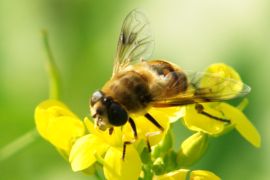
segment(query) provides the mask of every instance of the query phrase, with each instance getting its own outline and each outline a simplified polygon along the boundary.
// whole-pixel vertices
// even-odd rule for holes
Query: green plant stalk
[[[239,104],[237,107],[239,110],[244,111],[245,107],[246,108],[248,104],[249,103],[247,98],[244,98]]]
[[[19,151],[26,147],[36,140],[38,136],[36,129],[32,129],[23,135],[14,140],[0,149],[0,162],[5,160],[7,159],[18,152]]]
[[[49,98],[54,99],[58,99],[59,97],[59,92],[60,86],[59,88],[60,80],[58,70],[56,65],[54,59],[51,49],[49,45],[48,33],[46,30],[42,30],[42,36],[45,49],[46,52],[48,57],[47,58],[47,66],[49,78]],[[0,162],[5,160],[7,159],[29,145],[33,142],[39,137],[36,129],[34,128],[23,135],[19,137],[3,147],[0,148]]]
[[[54,99],[59,99],[60,84],[60,80],[57,66],[56,65],[52,52],[49,44],[49,40],[48,33],[46,30],[42,30],[43,41],[45,50],[47,54],[47,69],[49,77],[49,98]]]

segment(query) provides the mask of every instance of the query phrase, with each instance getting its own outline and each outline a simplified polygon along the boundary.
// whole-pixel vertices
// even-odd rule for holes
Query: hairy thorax
[[[122,72],[113,77],[111,80],[106,83],[102,90],[108,96],[110,96],[121,104],[130,112],[137,112],[142,110],[146,108],[151,100],[151,94],[149,84],[150,79],[145,76],[145,74],[141,74],[132,68],[130,69]]]

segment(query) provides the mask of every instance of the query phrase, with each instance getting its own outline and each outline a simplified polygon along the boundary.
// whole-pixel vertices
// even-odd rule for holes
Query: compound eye
[[[115,126],[120,126],[124,125],[127,121],[128,119],[128,115],[125,109],[122,108],[121,105],[115,102],[111,102],[110,106],[108,107],[107,108],[108,115],[108,119],[110,123],[111,124]]]
[[[92,106],[97,102],[103,98],[104,94],[100,91],[95,91],[92,95],[91,99],[90,100],[90,105]]]

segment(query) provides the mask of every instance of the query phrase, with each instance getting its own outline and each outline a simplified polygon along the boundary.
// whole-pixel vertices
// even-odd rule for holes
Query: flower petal
[[[249,142],[256,147],[260,147],[261,143],[261,138],[259,133],[257,130],[244,114],[244,113],[237,108],[225,103],[220,103],[216,108],[223,112],[226,117],[227,118],[231,120],[232,124],[235,124],[235,127],[242,136],[243,137]]]
[[[241,81],[241,79],[238,73],[231,67],[223,63],[214,63],[216,64],[211,64],[206,70],[205,72],[207,73],[216,74],[221,77],[226,78],[228,78],[236,80]]]
[[[149,109],[149,111],[151,114],[154,113],[161,115],[161,114],[167,118],[165,119],[170,119],[168,120],[172,123],[178,120],[184,116],[185,114],[185,108],[180,106],[175,106],[177,107],[171,107],[159,108],[155,108],[153,107]],[[163,120],[164,122],[164,119]]]
[[[90,133],[94,134],[103,140],[103,141],[112,146],[118,147],[122,147],[123,145],[122,138],[123,134],[121,128],[122,127],[114,127],[114,130],[112,134],[110,135],[108,130],[104,131],[101,130],[97,128],[95,128],[93,122],[91,121],[86,117],[85,116],[84,122],[86,126]]]
[[[38,105],[35,110],[35,120],[38,131],[43,138],[47,140],[55,146],[62,152],[64,151],[64,154],[68,154],[75,139],[83,135],[85,131],[83,123],[62,103],[58,101],[54,100],[47,100]]]
[[[112,148],[114,147],[109,148],[105,156],[105,160],[106,164],[103,165],[104,172],[106,179],[111,180],[127,180],[125,179],[133,180],[137,180],[140,174],[141,170],[141,166],[142,164],[138,153],[132,145],[128,145],[126,149],[126,153],[125,158],[126,159],[122,160],[122,149],[118,148]]]
[[[213,173],[209,171],[201,170],[195,170],[191,172],[190,176],[190,180],[221,180],[221,178],[220,178],[216,175]]]
[[[164,137],[168,129],[170,124],[169,117],[167,114],[161,111],[158,111],[157,108],[150,108],[148,112],[164,129],[163,133],[159,128],[158,128],[151,122],[145,117],[141,115],[136,114],[132,114],[130,115],[135,122],[139,139],[146,139],[147,135],[150,133],[156,133],[156,134],[152,136],[148,136],[149,138],[148,137],[151,146],[158,144]],[[132,136],[134,140],[134,138],[133,131],[130,126],[129,124],[127,125],[125,125],[123,131],[125,135],[125,136],[130,137],[126,139],[130,139]]]
[[[67,116],[66,116],[61,117],[52,119],[50,123],[48,124],[47,135],[48,140],[55,146],[60,149],[64,150],[65,152],[69,152],[71,148],[71,147],[76,139],[84,134],[84,127],[81,121],[75,118]]]
[[[68,110],[65,112],[58,113],[59,109],[63,110],[64,112],[67,108],[64,104],[58,101],[54,100],[47,100],[45,101],[44,101],[37,106],[35,110],[35,120],[38,132],[39,132],[42,137],[46,139],[47,129],[47,127],[49,123],[51,117],[56,117],[62,114],[64,114],[66,115],[71,113]],[[57,108],[58,106],[58,111],[54,108]]]
[[[193,131],[201,131],[206,133],[210,135],[217,135],[221,133],[224,129],[225,123],[206,116],[197,112],[196,108],[195,110],[195,105],[189,105],[187,106],[186,107],[186,113],[183,119],[185,126],[189,129]],[[204,111],[214,116],[219,117],[223,117],[222,113],[210,107],[211,106],[208,105],[212,103],[200,103],[203,105],[204,109]]]
[[[73,146],[70,153],[69,159],[73,171],[80,171],[85,169],[89,167],[95,163],[96,161],[95,153],[99,154],[97,155],[102,155],[108,149],[108,145],[104,143],[101,139],[96,136],[92,134],[88,134],[78,139]]]

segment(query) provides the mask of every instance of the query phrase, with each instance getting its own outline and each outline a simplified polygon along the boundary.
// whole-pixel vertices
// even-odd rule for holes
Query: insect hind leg
[[[146,137],[146,141],[147,147],[149,152],[151,152],[151,146],[150,141],[150,137],[156,136],[162,133],[162,131],[153,131],[155,132],[150,132],[145,135]]]
[[[231,121],[227,119],[221,118],[210,114],[205,111],[204,112],[204,108],[202,104],[196,103],[195,106],[195,110],[196,108],[197,112],[210,118],[223,122],[227,123],[231,123]]]

